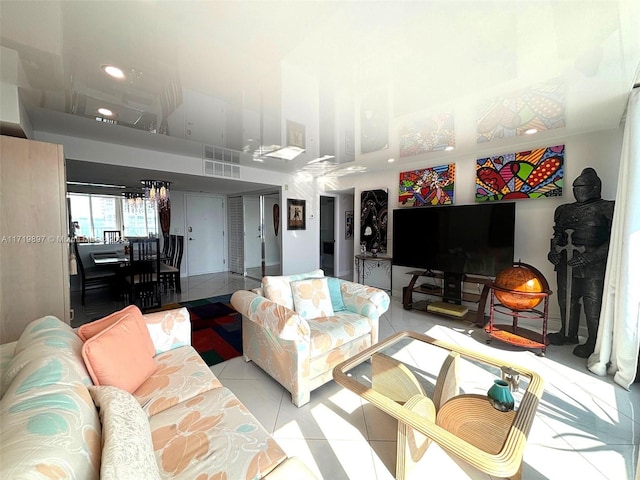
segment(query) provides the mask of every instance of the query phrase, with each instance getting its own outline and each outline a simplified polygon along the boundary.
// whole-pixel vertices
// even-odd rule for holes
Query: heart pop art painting
[[[561,196],[564,182],[564,145],[549,147],[479,159],[476,165],[476,202]]]

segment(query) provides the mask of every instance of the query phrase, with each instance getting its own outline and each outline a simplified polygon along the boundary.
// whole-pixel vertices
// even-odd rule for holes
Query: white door
[[[185,251],[187,258],[188,276],[221,272],[225,270],[224,254],[225,250],[224,237],[224,205],[222,197],[213,197],[194,195],[186,195],[186,220]]]

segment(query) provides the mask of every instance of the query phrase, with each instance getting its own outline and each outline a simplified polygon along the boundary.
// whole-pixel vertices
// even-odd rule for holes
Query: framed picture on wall
[[[299,123],[287,120],[287,146],[292,146],[304,149],[306,148],[305,126]]]
[[[345,239],[349,239],[353,237],[353,218],[354,212],[352,211],[346,211],[345,214]]]
[[[297,199],[287,199],[287,230],[306,230],[306,201]]]

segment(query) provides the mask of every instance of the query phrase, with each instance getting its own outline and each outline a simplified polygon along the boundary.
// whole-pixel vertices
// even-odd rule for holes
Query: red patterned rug
[[[209,366],[217,364],[242,354],[242,318],[240,313],[233,309],[229,302],[231,294],[209,298],[183,302],[163,306],[162,311],[172,308],[185,307],[189,310],[192,328],[192,345]]]

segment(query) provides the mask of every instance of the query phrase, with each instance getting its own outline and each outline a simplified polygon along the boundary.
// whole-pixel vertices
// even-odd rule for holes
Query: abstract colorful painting
[[[399,184],[399,205],[403,207],[416,207],[428,205],[436,205],[453,204],[454,196],[455,168],[455,164],[449,164],[440,166],[403,172],[400,173]]]
[[[360,235],[360,242],[365,245],[365,251],[369,251],[373,248],[377,249],[378,253],[385,253],[387,249],[388,204],[388,194],[387,190],[372,190],[361,192]]]
[[[564,182],[564,169],[563,171],[565,145],[554,146],[516,153],[478,159],[476,166],[476,202],[561,196]]]
[[[414,122],[410,125],[404,126],[400,128],[400,157],[412,156],[428,152],[441,151],[450,146],[455,147],[454,118],[452,112],[445,112],[426,119]]]
[[[565,84],[559,80],[552,80],[522,89],[507,96],[490,99],[479,106],[477,124],[477,143],[484,143],[497,139],[513,137],[522,135],[528,130],[534,128],[538,131],[548,130],[565,126]]]

